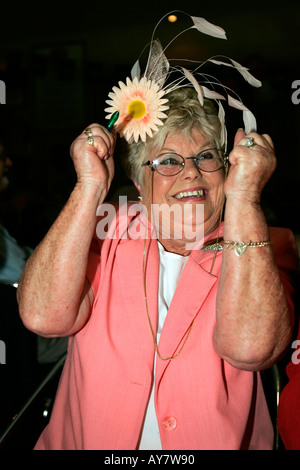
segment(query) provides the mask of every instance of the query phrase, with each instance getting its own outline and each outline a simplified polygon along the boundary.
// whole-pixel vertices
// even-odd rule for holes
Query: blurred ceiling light
[[[168,17],[168,21],[171,23],[173,23],[177,21],[177,16],[172,14],[173,15],[169,15]]]

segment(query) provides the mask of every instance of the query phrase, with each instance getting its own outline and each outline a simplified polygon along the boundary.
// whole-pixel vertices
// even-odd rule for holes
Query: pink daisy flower
[[[113,87],[113,91],[109,93],[109,99],[105,102],[110,106],[104,110],[109,114],[105,117],[109,120],[116,110],[119,112],[119,117],[116,123],[116,129],[120,136],[125,138],[127,142],[136,142],[140,139],[145,143],[147,135],[152,138],[154,132],[158,130],[158,126],[164,125],[162,119],[168,118],[164,112],[169,108],[164,104],[169,101],[163,97],[165,93],[154,80],[148,80],[145,76],[139,80],[136,76],[133,80],[126,78],[126,86],[123,82],[119,82],[119,87]]]

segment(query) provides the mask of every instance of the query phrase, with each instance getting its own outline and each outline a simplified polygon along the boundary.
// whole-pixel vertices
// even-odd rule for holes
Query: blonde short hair
[[[156,149],[160,151],[168,134],[176,132],[182,133],[186,137],[190,136],[192,128],[200,128],[204,134],[211,138],[217,147],[221,148],[220,144],[221,136],[221,125],[217,113],[216,108],[210,100],[205,99],[203,108],[199,102],[196,91],[192,88],[182,88],[167,94],[169,110],[165,112],[169,114],[163,125],[151,138],[148,136],[146,142],[130,143],[125,162],[129,178],[136,183],[142,186],[144,169],[143,163],[148,160],[148,155]]]

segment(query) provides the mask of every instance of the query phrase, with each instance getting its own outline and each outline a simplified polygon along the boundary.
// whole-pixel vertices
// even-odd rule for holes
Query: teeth
[[[191,191],[181,192],[176,195],[175,194],[175,198],[180,199],[184,197],[192,197],[190,196],[203,197],[204,195],[204,190],[197,190],[195,191]]]

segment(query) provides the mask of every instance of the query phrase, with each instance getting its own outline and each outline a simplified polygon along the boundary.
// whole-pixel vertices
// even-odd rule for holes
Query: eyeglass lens
[[[197,156],[193,157],[184,158],[178,154],[172,153],[165,153],[160,155],[153,160],[153,168],[159,173],[166,176],[171,176],[179,173],[183,169],[186,159],[193,159],[195,164],[199,170],[206,172],[213,172],[219,170],[223,165],[223,152],[219,150],[214,148],[215,149],[208,149],[204,151],[199,153]]]

